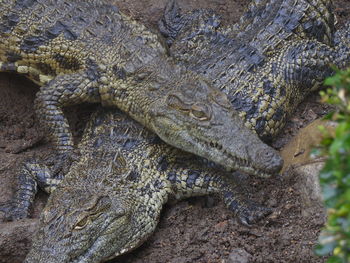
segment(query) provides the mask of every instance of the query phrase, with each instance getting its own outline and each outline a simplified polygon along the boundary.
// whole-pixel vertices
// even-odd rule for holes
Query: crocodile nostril
[[[272,151],[268,149],[265,149],[260,152],[260,156],[265,160],[263,161],[270,161],[273,157],[275,155]]]
[[[279,172],[282,168],[283,164],[283,160],[281,156],[280,156],[278,152],[272,149],[263,149],[259,152],[258,153],[260,158],[267,168],[271,173],[275,174]]]

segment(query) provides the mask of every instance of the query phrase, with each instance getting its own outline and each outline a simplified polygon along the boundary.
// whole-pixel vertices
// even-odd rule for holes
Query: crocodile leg
[[[45,165],[40,165],[35,161],[29,161],[22,165],[18,178],[18,188],[14,197],[13,200],[8,203],[0,204],[0,211],[5,213],[5,219],[10,221],[17,220],[28,217],[30,208],[34,201],[38,186],[47,193],[51,193],[57,186],[61,181],[63,177],[56,177],[54,178],[52,173],[49,168]]]
[[[73,138],[69,128],[68,120],[63,113],[63,107],[85,102],[95,103],[100,101],[97,83],[93,80],[84,74],[75,73],[77,74],[65,75],[61,75],[50,81],[45,85],[40,88],[35,101],[35,109],[40,122],[47,128],[52,140],[59,150],[58,163],[56,164],[55,173],[57,173],[64,168],[64,175],[68,170],[71,163],[74,159],[73,148]]]
[[[344,68],[350,65],[350,46],[344,45],[340,45],[334,48],[313,40],[301,40],[290,43],[289,47],[283,52],[280,55],[276,62],[283,66],[280,69],[278,75],[282,78],[286,85],[309,88],[315,90],[320,87],[326,77],[331,76],[333,73],[332,64],[339,68]],[[271,72],[273,71],[271,67]]]
[[[212,193],[215,194],[219,194],[228,208],[230,210],[236,215],[239,222],[245,225],[249,225],[256,222],[271,213],[271,209],[259,205],[248,199],[241,184],[230,174],[225,174],[214,169],[196,170],[176,168],[173,172],[168,173],[168,179],[175,187],[174,195],[178,199],[186,198],[192,196],[199,196]]]
[[[247,74],[249,82],[245,81],[242,85],[242,89],[249,92],[256,91],[266,91],[275,94],[268,100],[257,100],[261,105],[265,104],[263,111],[258,111],[253,115],[247,115],[244,117],[248,127],[254,128],[262,139],[262,140],[267,141],[271,140],[272,136],[280,131],[284,124],[287,117],[295,108],[310,92],[318,89],[322,84],[325,78],[335,74],[332,65],[342,69],[350,65],[350,48],[345,45],[334,48],[314,40],[299,40],[285,43],[288,47],[281,51],[276,51],[273,55],[275,59],[257,71],[251,74]],[[239,89],[229,97],[236,110],[240,110],[242,98],[244,97]],[[259,93],[250,93],[258,99]]]
[[[38,82],[47,82],[46,85],[42,86],[36,96],[35,105],[35,109],[39,120],[48,131],[47,134],[51,136],[52,142],[56,145],[58,150],[57,161],[53,172],[57,174],[63,170],[63,174],[66,174],[71,163],[75,157],[73,153],[73,140],[68,121],[63,112],[63,107],[77,104],[85,102],[95,103],[100,101],[98,85],[93,72],[87,69],[86,73],[77,73],[69,75],[61,75],[51,80],[52,77],[41,74],[33,68],[25,66],[20,66],[15,62],[0,62],[0,72],[17,72],[25,75]]]
[[[41,88],[37,95],[35,102],[35,108],[38,116],[41,116],[40,121],[49,129],[49,133],[54,137],[52,141],[57,145],[59,152],[64,153],[73,150],[73,142],[72,135],[69,129],[68,121],[64,115],[62,109],[64,106],[68,106],[85,102],[95,103],[101,100],[98,91],[97,83],[88,79],[85,75],[77,73],[77,74],[59,76],[54,79]]]

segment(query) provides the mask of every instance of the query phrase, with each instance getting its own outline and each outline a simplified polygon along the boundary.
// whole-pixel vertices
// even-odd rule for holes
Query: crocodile
[[[263,141],[270,142],[282,129],[287,119],[303,99],[322,84],[324,79],[334,73],[333,65],[343,69],[350,64],[349,25],[335,33],[335,21],[332,9],[332,2],[328,0],[254,0],[238,24],[225,26],[221,25],[219,17],[211,11],[199,9],[182,14],[177,2],[173,0],[168,3],[163,16],[159,23],[160,30],[167,39],[171,55],[175,57],[179,63],[211,80],[213,85],[225,93],[234,109],[239,112],[247,127],[256,132]]]
[[[39,229],[33,239],[33,245],[24,262],[28,263],[74,263],[102,262],[133,250],[143,243],[155,230],[163,204],[170,199],[179,199],[216,193],[222,198],[229,210],[236,214],[238,219],[245,224],[251,224],[271,213],[271,209],[260,206],[245,198],[244,190],[238,181],[234,180],[231,173],[204,159],[165,144],[158,136],[146,129],[119,110],[100,108],[92,117],[85,130],[79,147],[81,154],[80,159],[73,163],[68,173],[62,178],[53,177],[49,167],[34,161],[25,163],[19,177],[22,184],[17,193],[16,204],[12,212],[13,219],[26,217],[38,185],[42,188],[51,193],[48,201],[40,217]]]
[[[100,0],[78,1],[80,0],[0,0],[0,71],[21,73],[41,86],[35,100],[35,110],[40,121],[60,154],[57,160],[56,172],[69,167],[74,158],[74,146],[69,125],[63,111],[63,107],[84,102],[93,103],[100,103],[104,106],[114,106],[129,114],[133,118],[153,131],[162,139],[169,144],[213,161],[226,167],[265,177],[276,174],[280,171],[283,161],[276,150],[266,145],[246,127],[228,101],[226,95],[209,85],[207,80],[177,64],[169,55],[166,46],[160,37],[144,26],[119,11],[117,7]]]

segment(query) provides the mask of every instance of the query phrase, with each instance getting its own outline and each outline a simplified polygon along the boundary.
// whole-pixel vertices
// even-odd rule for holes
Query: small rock
[[[223,232],[227,229],[228,225],[228,220],[227,220],[220,222],[214,226],[215,232]]]
[[[249,263],[251,259],[252,255],[247,252],[243,249],[238,248],[233,250],[232,251],[229,256],[226,262],[227,263]]]
[[[333,132],[335,128],[335,123],[328,121],[324,121],[320,119],[313,122],[304,128],[302,128],[294,138],[282,149],[281,154],[284,160],[284,164],[282,174],[291,168],[298,167],[302,165],[312,163],[316,161],[314,158],[310,157],[310,153],[315,146],[319,145],[322,139],[322,133],[318,127],[322,125],[328,132]]]
[[[307,164],[294,168],[291,172],[297,179],[297,188],[299,192],[299,196],[301,197],[302,213],[303,216],[311,216],[314,212],[316,208],[323,209],[323,204],[322,193],[321,188],[319,182],[319,175],[320,170],[324,167],[324,162],[316,162],[314,163]]]
[[[278,200],[274,198],[269,198],[266,203],[266,206],[270,208],[273,208],[278,206]],[[271,196],[276,196],[276,195],[275,193],[271,193]]]
[[[286,177],[296,180],[294,189],[299,192],[298,194],[301,198],[301,212],[303,216],[307,217],[318,211],[322,211],[323,207],[321,188],[319,184],[319,179],[318,175],[324,164],[324,160],[322,158],[316,159],[310,155],[313,148],[319,144],[322,138],[322,134],[318,127],[322,125],[330,132],[334,131],[335,125],[333,122],[317,120],[299,131],[298,135],[294,137],[292,141],[285,146],[281,153],[284,159],[285,163],[283,170]]]

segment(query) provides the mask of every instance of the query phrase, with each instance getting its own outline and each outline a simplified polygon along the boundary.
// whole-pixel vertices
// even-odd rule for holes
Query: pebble
[[[238,248],[234,249],[233,249],[229,255],[228,259],[227,259],[226,263],[249,263],[251,259],[252,255],[247,252],[244,249]]]

